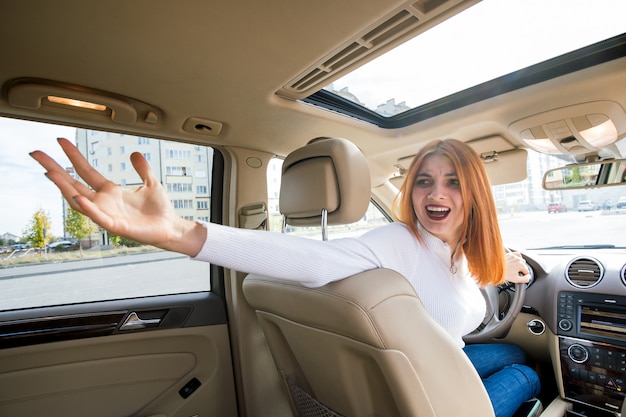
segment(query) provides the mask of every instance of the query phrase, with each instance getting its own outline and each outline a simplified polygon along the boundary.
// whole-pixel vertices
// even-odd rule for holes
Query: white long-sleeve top
[[[224,267],[246,272],[301,282],[304,286],[317,287],[373,268],[387,268],[402,274],[410,281],[428,312],[454,339],[461,347],[465,345],[461,337],[474,330],[482,321],[485,313],[485,301],[476,282],[469,272],[464,256],[456,261],[455,268],[451,268],[451,247],[422,228],[418,229],[423,239],[422,245],[403,223],[391,223],[369,231],[359,237],[321,241],[272,232],[240,229],[209,223],[202,223],[207,229],[207,238],[200,252],[192,259],[210,262]]]

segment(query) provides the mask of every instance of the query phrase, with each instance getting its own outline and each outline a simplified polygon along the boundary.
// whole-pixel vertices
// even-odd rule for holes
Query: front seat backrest
[[[296,282],[254,275],[247,276],[243,284],[245,298],[255,310],[277,368],[284,380],[294,415],[299,417],[328,416],[363,417],[367,416],[474,417],[493,417],[493,409],[482,382],[466,355],[450,337],[427,313],[410,283],[396,272],[384,269],[373,269],[318,288],[307,288]],[[354,222],[363,216],[370,198],[370,181],[365,158],[352,143],[341,139],[322,139],[295,151],[286,158],[283,173],[290,184],[281,193],[281,209],[288,225],[320,225],[322,209],[328,210],[328,223]],[[342,208],[351,211],[350,215],[342,213]],[[349,181],[361,184],[352,188]],[[326,186],[319,188],[319,178]]]
[[[279,202],[279,209],[283,217],[283,230],[286,225],[297,226],[311,226],[347,224],[355,222],[362,218],[369,204],[371,184],[368,165],[363,155],[355,145],[347,140],[334,138],[318,138],[313,140],[306,146],[298,149],[289,154],[283,162]]]

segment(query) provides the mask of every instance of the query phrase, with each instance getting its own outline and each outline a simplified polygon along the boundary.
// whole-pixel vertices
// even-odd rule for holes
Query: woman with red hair
[[[418,241],[424,242],[424,230],[446,242],[450,248],[450,269],[453,274],[459,270],[455,265],[465,257],[469,273],[479,286],[498,285],[505,281],[524,282],[528,279],[514,277],[515,268],[508,267],[510,274],[506,275],[506,255],[513,262],[520,258],[518,254],[505,254],[490,184],[482,161],[477,153],[467,145],[459,141],[450,139],[431,142],[419,151],[412,161],[394,205],[394,214],[397,220],[405,224]],[[534,371],[525,365],[525,353],[516,346],[500,344],[465,345],[464,350],[476,368],[484,383],[493,405],[496,416],[511,416],[522,402],[539,394],[540,388],[539,378]]]

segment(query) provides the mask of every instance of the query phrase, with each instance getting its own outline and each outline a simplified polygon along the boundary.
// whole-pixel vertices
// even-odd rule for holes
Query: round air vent
[[[570,284],[578,288],[587,288],[596,285],[602,278],[604,273],[604,269],[601,263],[594,258],[586,257],[580,257],[574,259],[569,263],[565,274],[567,279]]]
[[[621,279],[623,284],[626,285],[626,266],[625,264],[622,268],[621,273],[620,272]]]

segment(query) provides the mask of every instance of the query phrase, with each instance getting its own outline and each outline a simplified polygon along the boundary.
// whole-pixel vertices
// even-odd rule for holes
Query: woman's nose
[[[430,191],[429,196],[432,199],[438,199],[442,198],[445,194],[444,189],[445,187],[442,186],[442,184],[434,183]]]

